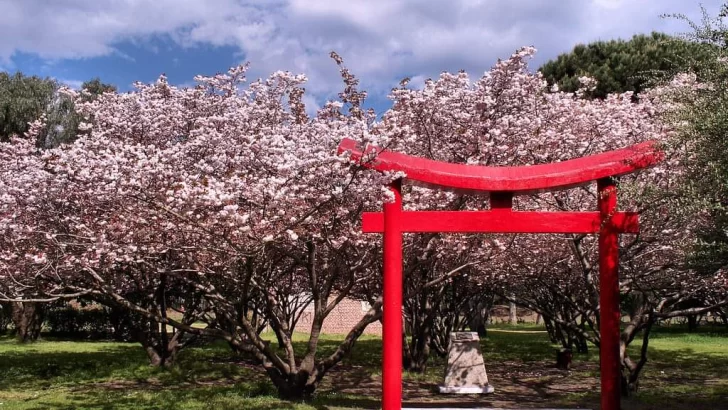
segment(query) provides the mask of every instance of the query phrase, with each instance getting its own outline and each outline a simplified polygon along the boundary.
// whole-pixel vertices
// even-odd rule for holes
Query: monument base
[[[490,385],[486,385],[484,386],[438,386],[439,390],[439,393],[444,394],[489,394],[494,392],[494,387]]]
[[[487,375],[481,349],[479,338],[477,332],[456,332],[450,334],[450,343],[448,355],[448,365],[446,371],[444,383],[439,386],[439,392],[442,394],[488,394],[494,392],[494,388],[490,384]]]

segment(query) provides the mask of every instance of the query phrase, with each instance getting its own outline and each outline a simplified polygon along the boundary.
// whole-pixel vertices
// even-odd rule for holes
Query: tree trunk
[[[142,345],[148,357],[151,366],[156,367],[169,367],[175,363],[178,352],[184,345],[180,342],[185,333],[177,330],[171,338],[166,336],[164,330],[160,331],[160,323],[153,321],[149,321],[146,326],[142,326],[132,329],[131,333],[133,339]]]
[[[270,377],[277,390],[279,398],[289,401],[303,401],[311,399],[318,385],[318,381],[314,378],[308,377],[308,373],[299,371],[298,373],[289,375],[286,377],[282,375],[276,370],[272,369],[277,375],[271,375],[271,371],[268,371]]]
[[[292,371],[288,368],[284,368],[272,362],[271,357],[266,355],[257,347],[251,343],[249,332],[255,328],[249,325],[246,333],[236,333],[231,335],[230,346],[236,353],[248,354],[252,353],[259,361],[277,391],[279,398],[289,401],[303,401],[311,399],[318,385],[328,369],[323,363],[316,363],[315,356],[306,356],[300,362],[296,370]],[[315,347],[323,320],[318,320],[315,316],[310,335],[309,343]],[[346,349],[348,351],[366,326],[356,330],[356,335],[349,334],[344,343],[350,342]],[[264,341],[265,349],[268,350],[271,342]],[[290,348],[293,346],[283,340],[286,347]],[[311,353],[315,355],[315,350]],[[331,359],[330,357],[322,361]],[[343,343],[339,348],[343,347]],[[339,357],[343,358],[343,354]]]
[[[316,388],[316,385],[303,385],[288,383],[284,383],[276,385],[279,397],[282,399],[290,401],[303,401],[307,400],[311,398]]]
[[[644,313],[647,308],[643,307],[632,316],[631,320],[622,332],[620,340],[621,374],[621,389],[622,395],[626,397],[637,390],[639,386],[639,379],[642,370],[648,359],[647,357],[650,332],[655,321],[650,313]],[[642,343],[638,361],[636,362],[631,359],[627,351],[629,345],[640,331],[642,331]]]
[[[430,346],[432,338],[432,333],[433,329],[432,324],[431,312],[427,312],[425,318],[419,323],[413,325],[411,341],[407,349],[405,348],[405,355],[403,358],[403,367],[409,371],[419,373],[425,373],[430,354]],[[402,343],[407,344],[406,337]]]
[[[469,319],[469,326],[471,331],[477,332],[479,337],[487,337],[487,327],[486,327],[488,315],[488,310],[481,301],[472,311],[472,315]]]
[[[517,324],[517,308],[515,303],[513,302],[509,302],[509,324]]]
[[[716,311],[716,313],[724,325],[728,326],[728,310],[720,309]]]
[[[571,339],[569,343],[574,345],[577,353],[584,354],[588,354],[588,342],[582,333],[570,331]],[[581,318],[580,328],[585,331],[586,321],[583,315]]]
[[[574,344],[576,348],[577,353],[583,354],[587,354],[588,352],[588,341],[581,335],[577,335],[574,340]]]
[[[688,323],[688,332],[692,332],[691,333],[696,331],[698,326],[698,316],[696,315],[691,315],[687,317]]]
[[[429,355],[422,354],[418,354],[418,355],[410,357],[405,361],[404,365],[404,369],[410,372],[417,373],[424,373],[427,368],[427,364],[429,357]]]
[[[475,323],[470,325],[470,330],[474,332],[477,332],[478,336],[481,338],[487,337],[487,328],[485,323],[487,323],[484,321],[479,321]]]
[[[12,321],[12,304],[8,303],[0,303],[0,334],[4,334],[6,332],[9,325]]]
[[[403,366],[407,371],[418,373],[424,373],[427,368],[427,364],[430,355],[429,338],[425,338],[429,340],[426,342],[420,339],[416,342],[413,339],[413,344],[426,343],[428,344],[425,346],[417,346],[410,350],[410,354],[404,357]]]
[[[173,365],[176,361],[177,355],[181,347],[176,336],[165,345],[161,343],[148,344],[144,347],[150,362],[153,367],[168,367]]]
[[[557,365],[556,363],[557,368],[564,370],[569,370],[571,367],[573,355],[572,350],[567,348],[563,348],[557,352]]]
[[[174,358],[165,357],[164,352],[158,350],[152,346],[146,346],[145,351],[148,357],[150,365],[154,367],[166,367],[172,364]]]
[[[35,341],[39,338],[41,332],[43,320],[43,307],[40,303],[32,302],[14,302],[12,305],[12,320],[15,328],[15,332],[18,342],[23,343]]]
[[[283,339],[282,329],[275,329],[272,322],[271,324],[270,324],[272,330],[273,329],[274,329],[274,333],[276,336],[278,346],[279,350],[285,348],[285,342]]]
[[[556,335],[556,330],[554,324],[554,323],[551,319],[547,317],[543,317],[545,327],[549,336],[551,343],[557,343],[559,342]]]

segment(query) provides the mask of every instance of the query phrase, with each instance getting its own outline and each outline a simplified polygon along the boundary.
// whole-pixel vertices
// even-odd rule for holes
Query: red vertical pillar
[[[618,268],[619,264],[618,233],[614,228],[610,218],[617,211],[617,193],[614,179],[610,178],[598,179],[598,206],[601,217],[601,226],[598,245],[599,250],[600,298],[600,332],[601,336],[600,351],[601,395],[601,410],[620,410],[620,405],[620,324],[621,318]]]
[[[383,388],[382,404],[383,410],[401,410],[402,382],[402,297],[403,290],[402,267],[402,242],[401,219],[402,206],[401,189],[401,180],[397,179],[388,187],[394,196],[394,201],[384,204],[383,208],[384,220],[383,255],[384,263],[383,308]]]

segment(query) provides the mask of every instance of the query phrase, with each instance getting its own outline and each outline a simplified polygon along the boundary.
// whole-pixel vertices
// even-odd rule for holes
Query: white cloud
[[[84,82],[84,81],[80,80],[66,79],[57,79],[58,82],[76,90],[80,90]]]
[[[308,115],[313,117],[316,113],[321,107],[321,105],[316,101],[315,97],[310,94],[305,94],[303,97],[303,102],[305,106]]]
[[[624,0],[594,0],[595,5],[608,9],[616,9],[620,7],[621,6],[623,6],[626,1]]]
[[[476,76],[486,70],[500,57],[506,57],[521,45],[535,45],[540,51],[537,64],[571,49],[576,43],[618,37],[628,37],[639,32],[688,30],[683,23],[658,18],[661,13],[681,12],[699,18],[700,12],[698,4],[681,0],[510,0],[352,0],[342,1],[320,0],[207,0],[127,0],[109,1],[87,0],[0,0],[0,63],[9,61],[16,51],[35,53],[46,59],[81,58],[119,53],[114,44],[130,40],[142,43],[154,36],[167,36],[183,46],[202,44],[237,46],[252,64],[252,76],[263,76],[280,68],[305,73],[311,78],[306,88],[320,96],[333,94],[341,87],[335,64],[327,56],[333,49],[344,57],[347,64],[362,80],[364,88],[376,93],[385,93],[404,76],[413,77],[417,83],[444,70],[464,69]],[[703,1],[714,14],[722,0]]]

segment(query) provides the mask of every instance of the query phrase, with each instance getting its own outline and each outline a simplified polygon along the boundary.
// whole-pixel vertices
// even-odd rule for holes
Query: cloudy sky
[[[174,84],[189,84],[196,73],[213,74],[245,60],[252,62],[252,76],[259,77],[276,70],[288,70],[309,75],[308,88],[319,103],[339,89],[335,63],[327,55],[335,49],[376,99],[380,99],[404,76],[412,77],[415,83],[444,71],[464,70],[479,76],[500,57],[506,57],[522,45],[534,45],[539,51],[533,68],[578,44],[600,39],[627,38],[634,34],[655,31],[673,33],[689,31],[685,23],[659,17],[666,13],[683,13],[696,20],[701,16],[699,0],[0,0],[0,69],[54,77],[73,86],[96,75],[126,91],[134,80],[149,82],[165,72]],[[702,5],[715,17],[722,0],[703,0]]]

